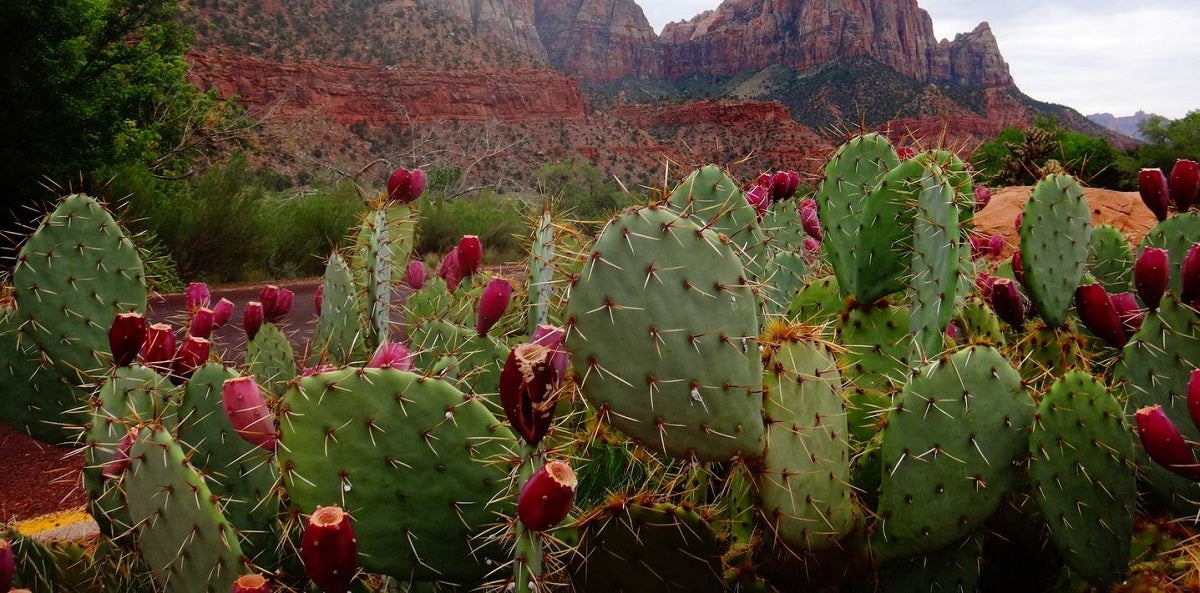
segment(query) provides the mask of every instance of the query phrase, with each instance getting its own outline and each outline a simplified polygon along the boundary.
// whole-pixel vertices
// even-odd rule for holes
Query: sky
[[[918,5],[930,14],[937,38],[953,39],[956,33],[969,32],[982,20],[989,23],[1018,88],[1034,99],[1066,105],[1086,114],[1103,113],[1125,116],[1140,110],[1174,119],[1200,109],[1200,0],[918,0]],[[686,19],[719,5],[721,0],[638,0],[656,32],[669,21]]]

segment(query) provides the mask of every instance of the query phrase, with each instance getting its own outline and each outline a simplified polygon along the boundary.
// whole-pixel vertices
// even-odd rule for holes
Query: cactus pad
[[[1132,291],[1132,271],[1135,260],[1131,245],[1123,233],[1112,225],[1098,225],[1094,227],[1089,247],[1087,270],[1110,294]]]
[[[1158,224],[1149,231],[1140,244],[1140,249],[1148,246],[1166,249],[1169,257],[1171,273],[1168,289],[1179,295],[1181,288],[1181,265],[1188,251],[1193,244],[1200,241],[1200,211],[1193,211],[1173,215]]]
[[[287,390],[287,385],[297,374],[294,353],[288,338],[280,328],[273,323],[264,323],[253,339],[246,343],[246,362],[250,374],[254,375],[259,383],[278,398]]]
[[[365,336],[363,315],[350,268],[342,257],[334,253],[327,262],[322,286],[323,294],[311,363],[348,364],[356,356],[365,356]]]
[[[1036,184],[1025,208],[1020,229],[1020,248],[1025,281],[1033,307],[1050,326],[1060,326],[1064,324],[1085,269],[1092,232],[1091,212],[1081,188],[1074,178],[1063,174],[1051,174]]]

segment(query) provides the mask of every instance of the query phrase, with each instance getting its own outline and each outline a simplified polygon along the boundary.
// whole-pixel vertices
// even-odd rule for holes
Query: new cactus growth
[[[254,573],[255,574],[242,575],[235,580],[233,584],[232,593],[271,593],[270,584],[262,574]]]
[[[1144,247],[1136,261],[1133,272],[1133,282],[1138,294],[1146,308],[1152,311],[1158,308],[1169,281],[1170,275],[1169,253],[1164,249],[1153,247]]]
[[[414,355],[405,344],[398,342],[385,342],[378,347],[367,364],[367,368],[392,368],[401,371],[407,371],[413,368]]]
[[[1139,171],[1138,178],[1138,191],[1143,202],[1159,221],[1165,220],[1168,215],[1168,209],[1171,200],[1169,191],[1167,178],[1160,168],[1144,168]]]
[[[300,552],[306,574],[323,593],[347,593],[358,567],[358,542],[350,516],[341,508],[335,505],[317,507],[309,518],[303,533]]]
[[[108,332],[110,349],[113,356],[113,364],[117,366],[127,366],[135,360],[144,345],[146,336],[146,328],[144,314],[133,312],[117,314]]]
[[[505,278],[498,276],[494,276],[488,282],[479,300],[477,311],[477,318],[475,328],[477,335],[484,336],[496,324],[507,309],[511,300],[512,290],[511,283]]]
[[[577,478],[575,473],[567,463],[553,459],[541,467],[527,480],[518,496],[517,505],[518,517],[526,529],[535,532],[545,531],[559,524],[569,513],[574,501]]]
[[[266,403],[261,389],[253,377],[241,377],[226,380],[222,387],[223,408],[226,416],[237,434],[247,441],[269,451],[274,451],[279,438],[274,415]]]

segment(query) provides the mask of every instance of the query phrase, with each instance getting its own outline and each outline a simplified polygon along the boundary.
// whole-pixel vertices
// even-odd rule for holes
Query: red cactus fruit
[[[977,259],[986,256],[990,251],[989,241],[980,236],[970,235],[969,240],[972,259]]]
[[[145,341],[146,335],[146,328],[144,315],[135,312],[119,313],[108,331],[109,344],[115,366],[125,366],[130,364],[135,360]]]
[[[267,405],[260,388],[253,375],[225,380],[223,384],[222,393],[223,408],[227,418],[237,434],[250,443],[270,451],[275,451],[278,437],[274,414]]]
[[[398,342],[383,342],[376,350],[366,366],[370,368],[390,368],[402,371],[408,371],[413,368],[414,356],[405,344]]]
[[[897,155],[901,161],[906,161],[911,159],[916,156],[917,152],[916,148],[910,145],[908,145],[899,147],[896,149]]]
[[[1140,307],[1136,297],[1132,292],[1123,292],[1110,295],[1111,301],[1123,328],[1125,332],[1131,336],[1139,330],[1145,317],[1144,312]]]
[[[981,185],[976,185],[974,188],[974,210],[977,212],[985,208],[990,202],[992,198],[992,192],[988,187]]]
[[[454,291],[463,277],[458,255],[458,247],[456,246],[449,251],[442,259],[438,271],[438,276],[442,278],[446,283],[449,290]]]
[[[415,168],[410,171],[410,177],[408,191],[409,202],[414,201],[422,195],[427,186],[428,181],[428,177],[425,171],[419,168]]]
[[[1190,417],[1194,425],[1200,429],[1200,369],[1195,369],[1191,371],[1186,390],[1186,401]]]
[[[502,405],[506,416],[515,431],[530,445],[538,444],[549,429],[554,417],[554,395],[561,378],[555,365],[555,349],[549,346],[535,343],[524,343],[512,348],[501,372],[499,386]]]
[[[185,305],[189,315],[194,314],[200,308],[210,306],[211,296],[208,286],[202,282],[192,282],[187,287],[185,293]]]
[[[262,303],[257,301],[250,301],[246,305],[243,311],[243,328],[247,336],[247,340],[253,340],[261,328],[264,321],[264,308]]]
[[[1145,307],[1152,311],[1157,309],[1168,284],[1170,273],[1169,254],[1164,248],[1146,247],[1142,251],[1135,263],[1133,274],[1134,286]]]
[[[558,379],[565,378],[569,364],[569,356],[562,345],[565,335],[564,329],[554,326],[539,324],[535,329],[530,338],[531,343],[537,344],[551,349],[551,364]]]
[[[196,369],[208,362],[211,351],[211,342],[205,338],[188,335],[180,345],[174,360],[171,377],[172,381],[178,384],[184,382],[192,376]]]
[[[788,198],[793,197],[799,189],[800,175],[797,171],[793,170],[787,171],[788,181]]]
[[[215,327],[222,327],[232,319],[234,308],[234,304],[226,298],[221,298],[213,308],[213,322]]]
[[[766,212],[769,207],[771,202],[770,195],[770,190],[760,185],[755,185],[747,190],[744,194],[746,200],[756,211],[760,217]]]
[[[267,284],[260,291],[258,302],[262,303],[264,314],[268,320],[271,316],[274,310],[280,289],[277,285]]]
[[[755,184],[756,185],[767,189],[771,189],[774,183],[774,175],[768,172],[761,173],[756,179]]]
[[[1023,261],[1021,253],[1019,249],[1014,250],[1011,260],[1011,267],[1013,275],[1017,281],[1023,287],[1027,286],[1023,266]]]
[[[988,241],[988,256],[994,259],[998,258],[1002,255],[1005,244],[1005,238],[1001,235],[995,234],[990,237]]]
[[[1139,438],[1146,452],[1154,462],[1179,475],[1194,481],[1200,481],[1200,467],[1190,446],[1183,437],[1177,427],[1164,412],[1161,405],[1142,407],[1134,414]]]
[[[463,277],[469,277],[475,274],[482,262],[483,252],[483,247],[479,238],[474,235],[465,235],[461,239],[457,247],[458,261]]]
[[[1178,213],[1184,213],[1193,205],[1197,203],[1198,194],[1200,194],[1200,166],[1196,161],[1185,159],[1180,159],[1175,162],[1170,173],[1169,182],[1169,191],[1170,197]]]
[[[263,308],[264,320],[268,322],[278,322],[289,313],[294,301],[294,294],[291,290],[284,288],[280,288],[274,285],[267,285],[260,292],[259,302],[261,303]]]
[[[791,197],[792,193],[789,193],[790,183],[788,173],[784,171],[778,171],[773,174],[771,190],[771,198],[773,202],[783,201]]]
[[[980,271],[977,275],[975,281],[976,288],[980,295],[986,302],[990,302],[991,298],[993,285],[997,278],[985,271]]]
[[[324,283],[317,285],[314,292],[313,303],[315,314],[320,317],[323,303]]]
[[[215,317],[213,309],[202,307],[194,313],[189,323],[188,334],[189,335],[201,338],[209,338],[215,326]]]
[[[113,479],[117,478],[123,474],[130,464],[130,451],[132,446],[138,435],[138,427],[131,427],[118,443],[110,459],[104,463],[101,469],[101,474],[104,479]]]
[[[334,371],[340,367],[330,364],[320,364],[320,365],[305,367],[298,372],[298,377],[307,377],[322,373]]]
[[[1167,178],[1160,168],[1144,168],[1139,171],[1138,178],[1138,191],[1143,202],[1159,221],[1165,220],[1168,215],[1168,207],[1171,199],[1169,194]]]
[[[337,505],[315,508],[306,526],[302,538],[300,554],[306,574],[323,593],[346,593],[358,567],[358,546],[350,516]]]
[[[141,353],[143,364],[164,373],[170,372],[176,351],[176,337],[172,329],[168,324],[158,323],[147,328],[145,341],[142,348]]]
[[[1014,225],[1017,232],[1019,233],[1023,222],[1023,211],[1018,213],[1014,220]]]
[[[800,210],[799,214],[803,229],[807,235],[819,241],[823,238],[818,210],[814,207]]]
[[[255,574],[243,575],[239,576],[234,582],[232,586],[232,593],[270,593],[271,589],[267,580],[263,575],[256,573]]]
[[[12,583],[15,577],[16,571],[16,562],[15,555],[12,549],[11,542],[4,538],[0,538],[0,591],[9,591],[12,587]]]
[[[1023,326],[1027,311],[1023,295],[1018,287],[1012,280],[1005,278],[996,278],[991,285],[991,296],[990,303],[997,316],[1013,327],[1019,328]]]
[[[414,290],[419,290],[423,287],[426,280],[427,272],[426,268],[423,262],[418,260],[411,260],[406,269],[406,275],[405,279],[407,284]]]
[[[1200,241],[1193,244],[1185,255],[1181,268],[1181,287],[1180,300],[1185,304],[1195,309],[1200,309]]]
[[[1075,294],[1075,303],[1077,312],[1085,326],[1110,345],[1119,348],[1124,347],[1128,340],[1128,335],[1125,331],[1109,294],[1100,283],[1096,283],[1077,286]]]
[[[805,236],[803,243],[803,256],[806,262],[810,264],[815,263],[818,258],[819,260],[821,249],[821,241],[811,236]]]
[[[489,280],[480,297],[477,310],[477,321],[475,329],[478,335],[483,336],[497,323],[508,307],[511,299],[512,289],[511,283],[505,278],[498,276],[494,276]]]
[[[522,487],[517,503],[519,519],[526,529],[536,532],[544,531],[557,525],[567,516],[573,504],[577,480],[576,474],[568,464],[562,461],[552,460],[537,470]]]
[[[388,180],[387,185],[387,197],[389,201],[405,203],[412,201],[409,197],[412,178],[410,171],[402,167],[398,167],[393,171]]]

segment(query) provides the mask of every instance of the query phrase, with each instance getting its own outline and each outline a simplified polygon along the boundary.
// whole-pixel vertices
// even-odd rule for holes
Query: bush
[[[484,246],[485,261],[492,263],[517,260],[523,256],[521,242],[526,226],[518,202],[498,197],[488,190],[476,195],[448,201],[421,199],[414,251],[414,258],[432,254],[444,254],[457,245],[463,235],[471,234],[479,236]]]

